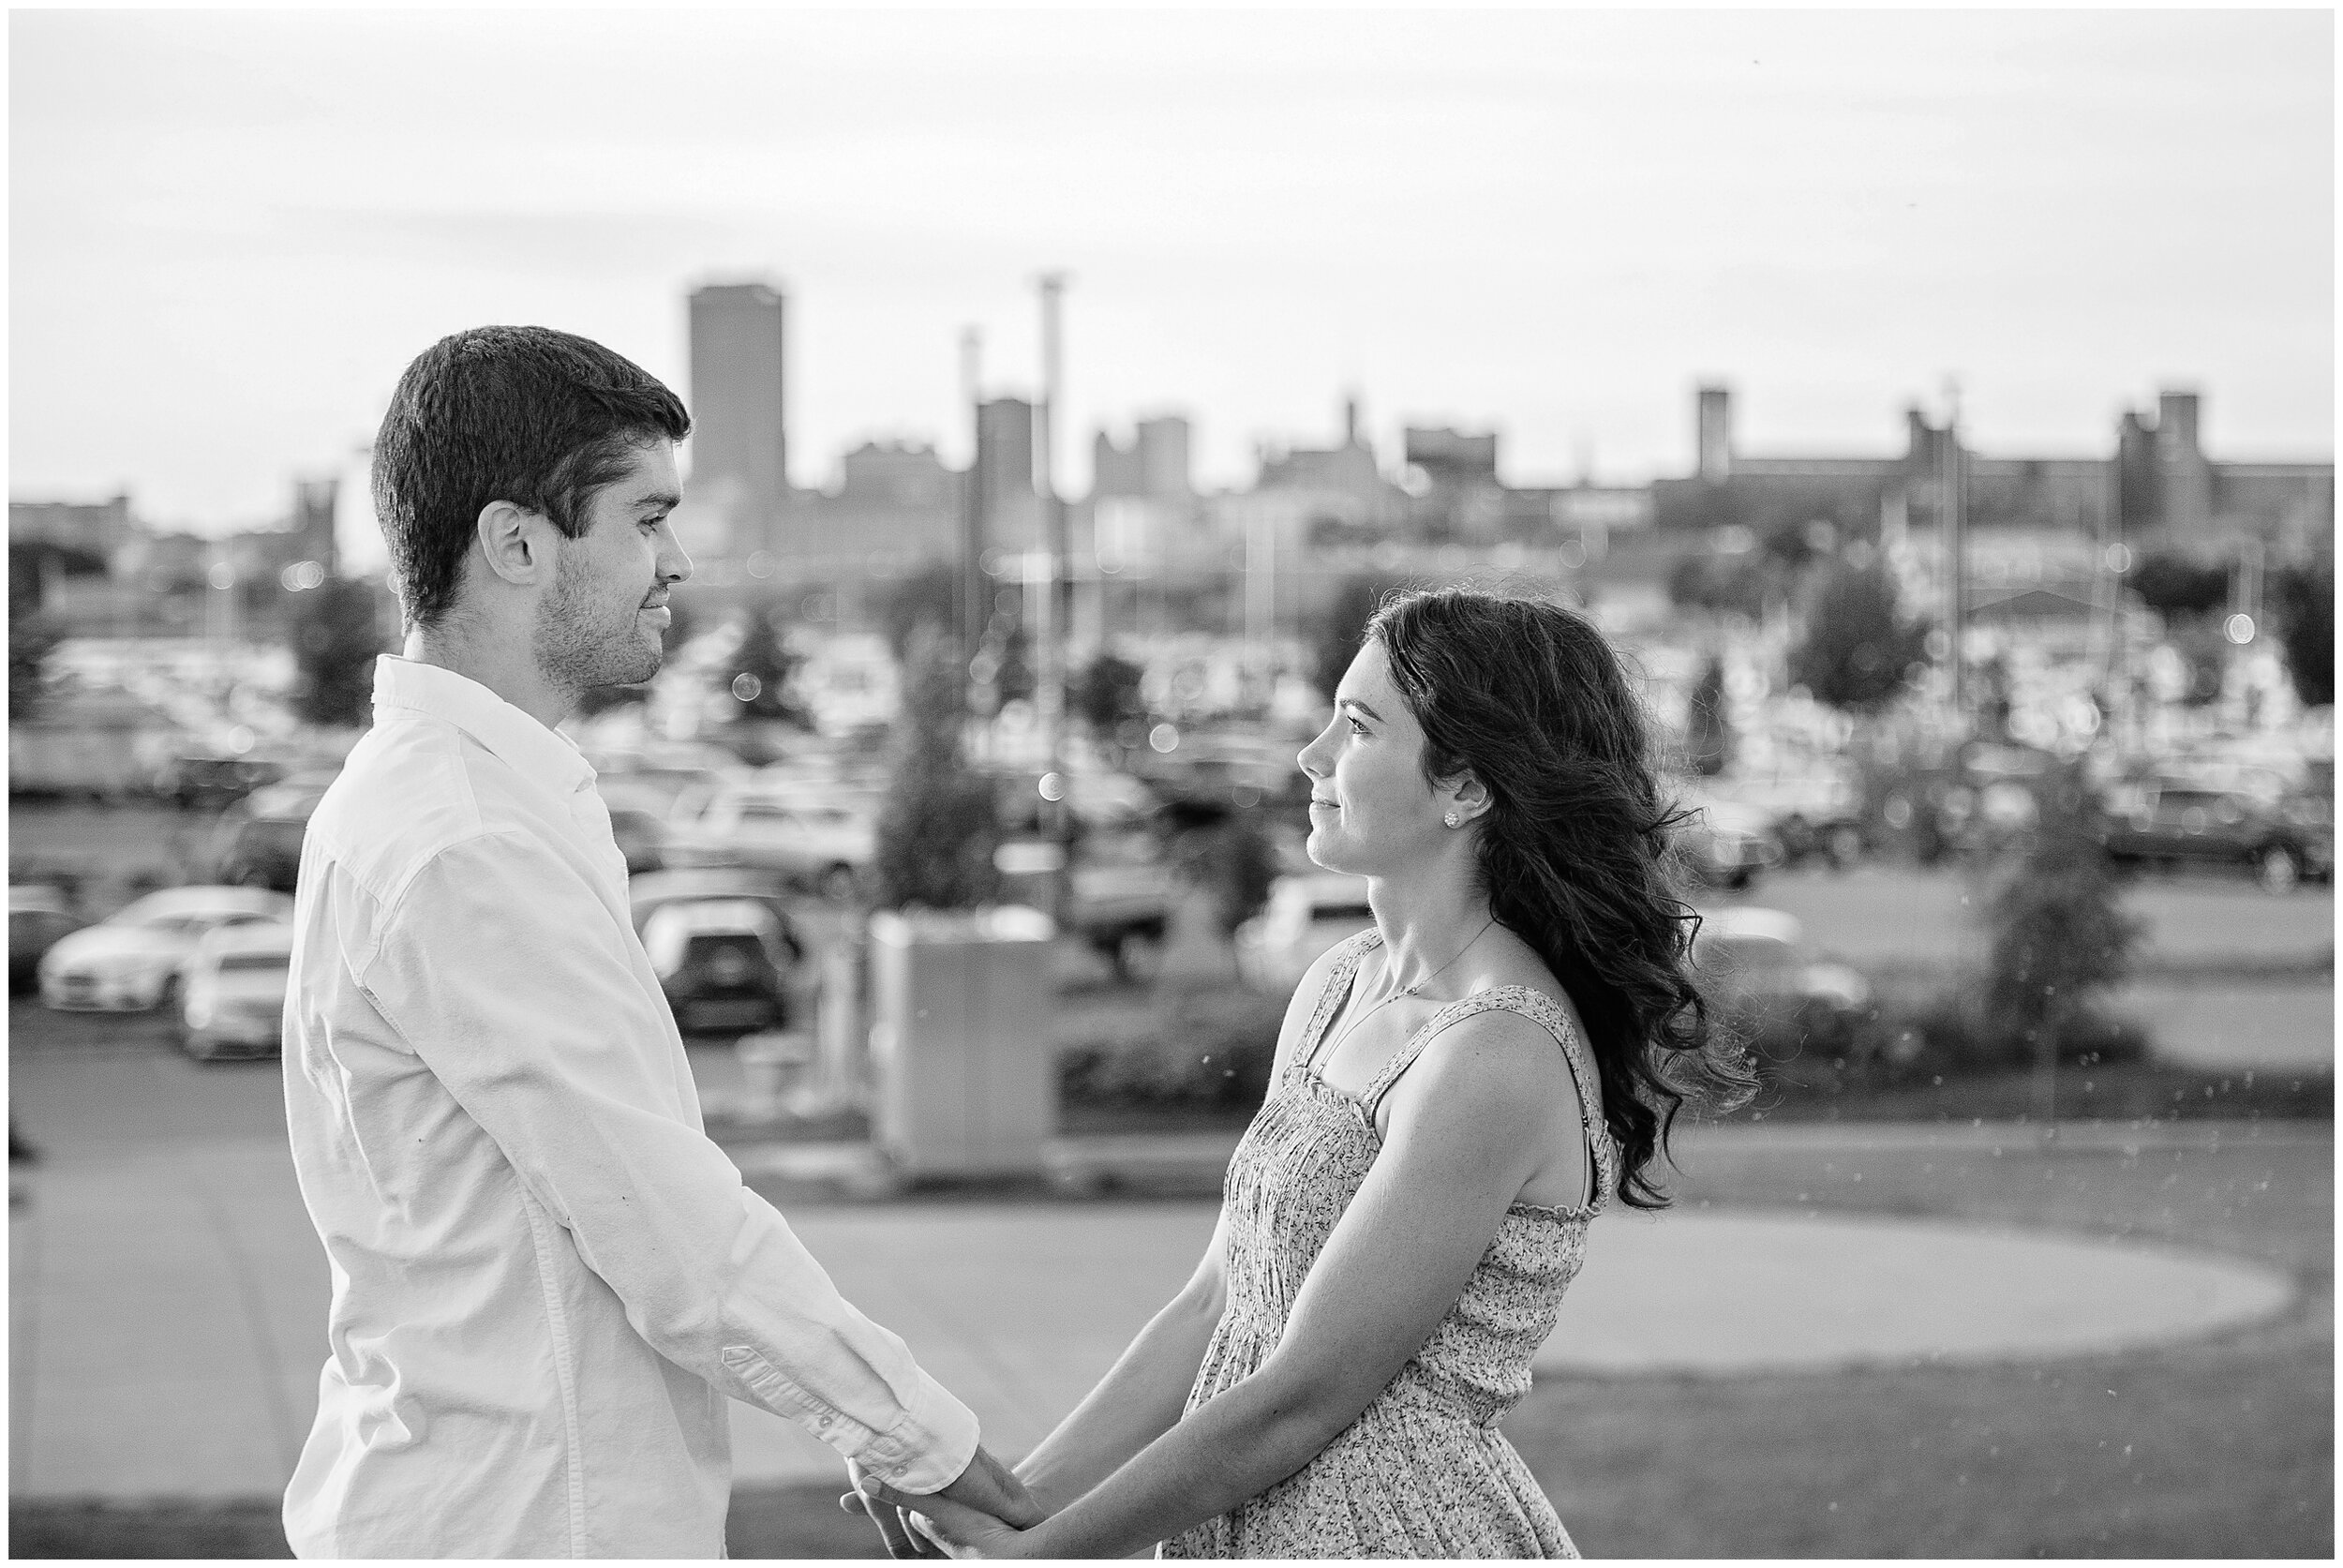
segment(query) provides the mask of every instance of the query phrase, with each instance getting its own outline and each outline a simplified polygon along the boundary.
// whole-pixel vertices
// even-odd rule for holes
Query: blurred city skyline
[[[686,293],[709,279],[770,278],[790,294],[790,480],[819,487],[861,440],[913,438],[965,462],[958,337],[979,327],[987,394],[1038,392],[1037,271],[1070,270],[1057,483],[1085,489],[1091,432],[1166,411],[1195,421],[1197,478],[1215,488],[1249,480],[1256,442],[1331,440],[1351,392],[1386,453],[1403,422],[1500,430],[1514,480],[1643,479],[1693,467],[1683,403],[1694,381],[1723,378],[1748,391],[1750,447],[1895,451],[1905,402],[1940,407],[1954,375],[1974,442],[2102,455],[2116,411],[2167,384],[2201,385],[2217,399],[2208,443],[2237,456],[2332,453],[2332,17],[2325,12],[957,13],[17,13],[11,17],[12,497],[131,495],[157,526],[219,533],[281,515],[289,479],[345,469],[409,357],[444,333],[488,321],[533,321],[595,336],[687,392]]]

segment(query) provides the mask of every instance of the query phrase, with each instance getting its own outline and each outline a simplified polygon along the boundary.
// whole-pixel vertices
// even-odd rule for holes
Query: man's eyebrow
[[[1357,709],[1377,723],[1383,723],[1382,716],[1369,706],[1355,698],[1345,697],[1337,699],[1336,707],[1347,706]]]
[[[636,510],[661,509],[672,511],[680,505],[681,498],[679,493],[658,492],[640,497],[633,504]]]

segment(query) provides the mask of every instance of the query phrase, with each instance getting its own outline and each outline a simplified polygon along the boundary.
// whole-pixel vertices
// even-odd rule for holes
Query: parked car
[[[183,811],[226,807],[249,796],[254,790],[285,779],[289,770],[282,763],[249,755],[197,753],[176,754],[157,772],[156,792]]]
[[[61,938],[39,961],[37,974],[41,999],[50,1008],[67,1010],[148,1011],[172,1000],[180,989],[186,964],[201,937],[216,927],[250,923],[290,923],[293,901],[282,893],[252,888],[207,885],[164,889],[140,898],[104,920]]]
[[[10,993],[14,993],[33,988],[39,959],[62,937],[88,923],[75,915],[63,890],[49,885],[10,885],[9,891]]]
[[[599,783],[619,786],[632,801],[648,801],[662,818],[669,817],[680,807],[687,813],[694,813],[727,784],[745,780],[751,771],[735,755],[720,747],[691,741],[658,741],[638,748],[589,750],[586,754],[597,770]]]
[[[1785,1016],[1809,1004],[1820,1003],[1839,1011],[1858,1011],[1869,1004],[1870,983],[1858,972],[1843,964],[1817,961],[1807,948],[1797,918],[1776,910],[1742,905],[1705,910],[1693,942],[1692,961],[1710,983],[1719,1008],[1750,1023],[1762,1016]]]
[[[1682,803],[1693,814],[1676,829],[1674,844],[1680,861],[1694,877],[1705,884],[1740,889],[1750,887],[1760,873],[1781,863],[1784,853],[1773,835],[1770,821],[1764,812],[1730,800],[1687,797]]]
[[[220,883],[291,893],[294,889],[307,821],[339,772],[336,769],[297,773],[258,788],[223,814],[212,840],[210,858],[213,876]]]
[[[779,792],[753,785],[722,789],[699,814],[671,825],[665,863],[679,867],[735,867],[776,871],[813,888],[834,903],[848,903],[858,897],[876,853],[876,815],[866,806],[813,798],[795,789]]]
[[[218,927],[201,938],[187,961],[181,988],[179,1041],[182,1049],[196,1060],[274,1056],[280,1053],[293,929],[289,925],[261,921]]]
[[[1711,794],[1754,811],[1764,818],[1766,831],[1781,846],[1783,865],[1794,865],[1817,855],[1842,870],[1858,860],[1867,847],[1859,790],[1855,780],[1843,769],[1709,780]]]
[[[1125,829],[1139,827],[1154,818],[1162,802],[1156,790],[1132,774],[1108,769],[1068,769],[1064,775],[1064,799],[1075,821],[1086,829]],[[996,786],[1000,828],[1008,834],[1039,832],[1046,799],[1040,790],[1047,775],[1037,769],[988,770]]]
[[[1081,831],[1073,847],[1065,928],[1081,936],[1112,966],[1118,978],[1128,982],[1150,977],[1169,928],[1171,911],[1178,889],[1178,875],[1155,833],[1142,828],[1090,829]],[[1048,908],[1055,874],[1066,859],[1056,843],[1028,835],[1006,839],[995,848],[994,864],[1005,875],[1004,898]]]
[[[788,972],[794,962],[783,941],[781,925],[769,904],[751,898],[687,898],[664,902],[645,918],[642,928],[644,946],[682,1033],[741,1032],[785,1028],[790,1019]]]
[[[681,1029],[736,1027],[720,1020],[750,1016],[747,1002],[763,995],[774,999],[765,1022],[738,1024],[741,1030],[786,1027],[790,1014],[789,998],[805,958],[805,948],[782,877],[752,871],[698,869],[657,871],[634,877],[629,888],[632,922],[650,952],[655,920],[661,949],[674,960],[664,969],[656,952],[652,963]],[[738,950],[754,971],[763,963],[775,970],[771,984],[760,988],[726,978],[735,967],[730,960],[717,961],[713,951],[728,946]],[[725,938],[723,922],[672,913],[705,904],[754,905],[769,918],[770,925],[731,910],[733,937]],[[754,940],[762,960],[737,938],[743,931]],[[696,948],[709,950],[694,959]]]
[[[2027,746],[1980,741],[1965,744],[1948,776],[1929,795],[1933,813],[1930,834],[1946,850],[1970,857],[1992,857],[2023,841],[2041,822],[2041,794],[2060,777],[2060,760],[2049,753]]]
[[[1240,975],[1249,988],[1273,994],[1291,993],[1313,961],[1374,922],[1366,877],[1318,870],[1307,874],[1279,875],[1272,885],[1263,911],[1239,926],[1233,938]]]
[[[1261,805],[1297,807],[1307,800],[1309,786],[1297,760],[1302,743],[1241,730],[1195,731],[1181,736],[1171,753],[1140,752],[1134,754],[1131,765],[1140,777],[1166,798],[1177,801],[1247,809]]]
[[[2146,863],[2247,868],[2265,889],[2276,895],[2291,891],[2306,877],[2331,879],[2334,863],[2332,804],[2320,798],[2299,795],[2273,800],[2239,790],[2207,788],[2189,782],[2156,778],[2116,784],[2109,792],[2097,821],[2097,833],[2112,859],[2126,866]]]
[[[664,791],[635,784],[625,775],[603,775],[597,778],[597,788],[609,815],[613,838],[623,856],[630,874],[660,870],[664,863],[668,833],[666,815],[668,802]]]

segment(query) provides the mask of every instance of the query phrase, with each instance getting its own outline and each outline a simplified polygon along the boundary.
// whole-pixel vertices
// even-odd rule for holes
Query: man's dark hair
[[[569,538],[583,531],[593,493],[624,475],[632,448],[684,439],[692,425],[682,403],[665,385],[622,356],[584,337],[539,326],[486,326],[451,335],[419,355],[402,375],[374,444],[372,495],[410,626],[433,626],[448,613],[480,514],[492,501],[504,500],[545,516]]]

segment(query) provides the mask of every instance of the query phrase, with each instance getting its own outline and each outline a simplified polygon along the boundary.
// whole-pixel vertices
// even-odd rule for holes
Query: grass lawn
[[[1506,1425],[1587,1554],[1603,1557],[2331,1557],[2333,1553],[2333,1145],[2246,1142],[2216,1149],[2044,1153],[2033,1145],[1930,1157],[1811,1157],[1757,1148],[1693,1157],[1677,1188],[1687,1204],[1747,1202],[2021,1222],[2190,1244],[2257,1259],[2294,1273],[2304,1291],[2298,1309],[2277,1324],[2185,1347],[2027,1365],[1727,1379],[1569,1379],[1540,1382]]]
[[[2332,1144],[2287,1141],[2201,1149],[2045,1153],[2035,1144],[1938,1155],[1817,1156],[1797,1149],[1689,1150],[1676,1187],[1686,1207],[1742,1202],[2034,1224],[2230,1250],[2293,1272],[2304,1298],[2283,1322],[2217,1340],[2124,1354],[1996,1366],[1711,1379],[1676,1377],[1541,1381],[1506,1426],[1587,1554],[1599,1557],[2331,1557],[2333,1539]],[[736,1495],[731,1538],[735,1556],[875,1555],[823,1487],[745,1490]]]

